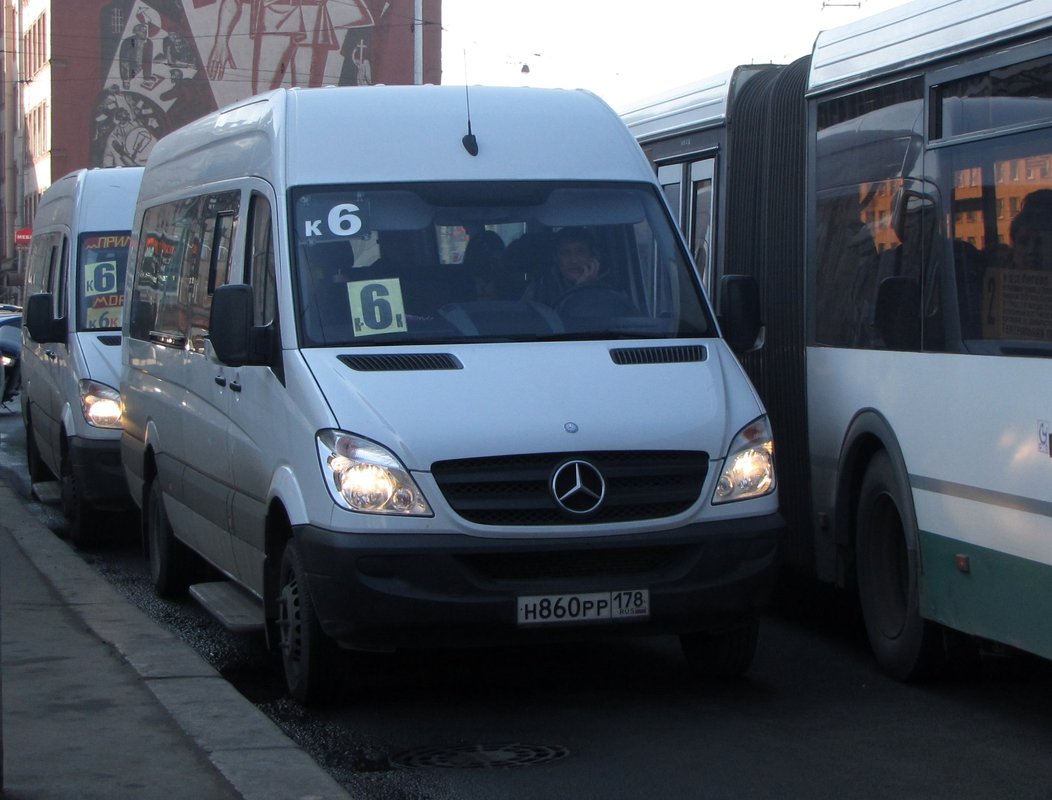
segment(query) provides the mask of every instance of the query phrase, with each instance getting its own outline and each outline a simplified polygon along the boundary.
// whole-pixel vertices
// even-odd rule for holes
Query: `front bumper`
[[[643,534],[556,539],[529,538],[487,539],[458,535],[349,534],[308,526],[296,526],[294,533],[304,558],[310,595],[324,632],[349,648],[385,650],[416,647],[509,643],[599,636],[720,630],[754,614],[766,602],[776,578],[778,547],[784,525],[780,515],[688,525],[678,529]],[[644,588],[650,591],[650,619],[610,623],[583,623],[518,627],[517,598],[524,596],[634,590]]]
[[[120,443],[118,439],[97,440],[80,437],[74,437],[69,440],[69,457],[78,490],[90,505],[102,509],[120,510],[132,505],[121,460]]]

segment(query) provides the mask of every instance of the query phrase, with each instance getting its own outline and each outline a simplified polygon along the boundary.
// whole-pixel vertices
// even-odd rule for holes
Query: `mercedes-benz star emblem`
[[[582,460],[573,460],[560,465],[551,476],[551,493],[557,504],[566,511],[575,515],[584,515],[597,511],[605,496],[606,487],[604,477],[593,464]]]

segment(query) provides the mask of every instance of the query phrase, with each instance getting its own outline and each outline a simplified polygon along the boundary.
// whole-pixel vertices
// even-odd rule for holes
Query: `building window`
[[[32,109],[26,117],[25,124],[27,139],[27,148],[30,159],[35,162],[49,153],[50,149],[50,127],[48,123],[48,107],[47,103],[41,103]]]
[[[22,45],[25,61],[24,65],[26,77],[34,77],[48,62],[47,53],[47,17],[45,12],[39,16],[28,28],[24,33]]]

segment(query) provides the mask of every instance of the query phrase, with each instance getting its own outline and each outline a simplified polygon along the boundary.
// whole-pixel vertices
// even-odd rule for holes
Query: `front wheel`
[[[37,446],[31,422],[27,419],[25,426],[26,432],[26,447],[27,465],[30,479],[32,483],[37,483],[52,480],[54,476],[43,460]]]
[[[868,638],[877,661],[883,671],[897,680],[908,681],[927,677],[938,670],[945,658],[940,626],[921,617],[919,611],[919,543],[911,509],[911,496],[904,477],[895,468],[887,452],[881,452],[874,457],[864,477],[859,498],[856,548],[859,598]]]
[[[759,625],[757,619],[753,617],[741,624],[728,630],[714,633],[710,632],[700,632],[681,634],[680,639],[682,649],[692,673],[698,677],[705,679],[723,679],[736,678],[745,674],[751,665],[755,654],[758,637]]]
[[[322,631],[309,593],[302,558],[295,541],[289,541],[282,557],[279,582],[278,617],[277,623],[283,668],[288,689],[293,698],[304,705],[312,705],[324,700],[328,694],[333,664],[334,644]]]
[[[67,457],[62,465],[61,486],[61,497],[63,512],[67,519],[68,538],[73,545],[83,550],[96,543],[100,521],[99,514],[85,499],[71,463]]]

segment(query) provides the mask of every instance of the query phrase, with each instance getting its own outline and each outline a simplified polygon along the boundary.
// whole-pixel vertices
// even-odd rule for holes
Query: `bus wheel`
[[[186,591],[192,580],[193,553],[175,537],[164,509],[160,482],[158,478],[154,478],[150,485],[145,513],[147,548],[151,578],[158,596],[163,597],[171,597],[179,595]]]
[[[293,698],[304,705],[316,704],[326,698],[334,644],[323,634],[307,589],[305,569],[295,541],[289,541],[285,547],[280,569],[278,611],[278,628],[282,663],[288,689]]]
[[[717,633],[699,632],[680,635],[681,646],[691,672],[697,677],[705,679],[724,679],[741,677],[749,668],[754,658],[757,643],[759,626],[756,618],[751,618],[743,624],[730,630]]]
[[[886,452],[875,455],[864,477],[859,498],[856,549],[859,597],[868,638],[878,663],[883,671],[897,680],[908,681],[928,677],[940,667],[944,655],[940,625],[921,619],[919,612],[918,559],[918,535],[909,512],[911,499],[905,479],[894,467]]]

